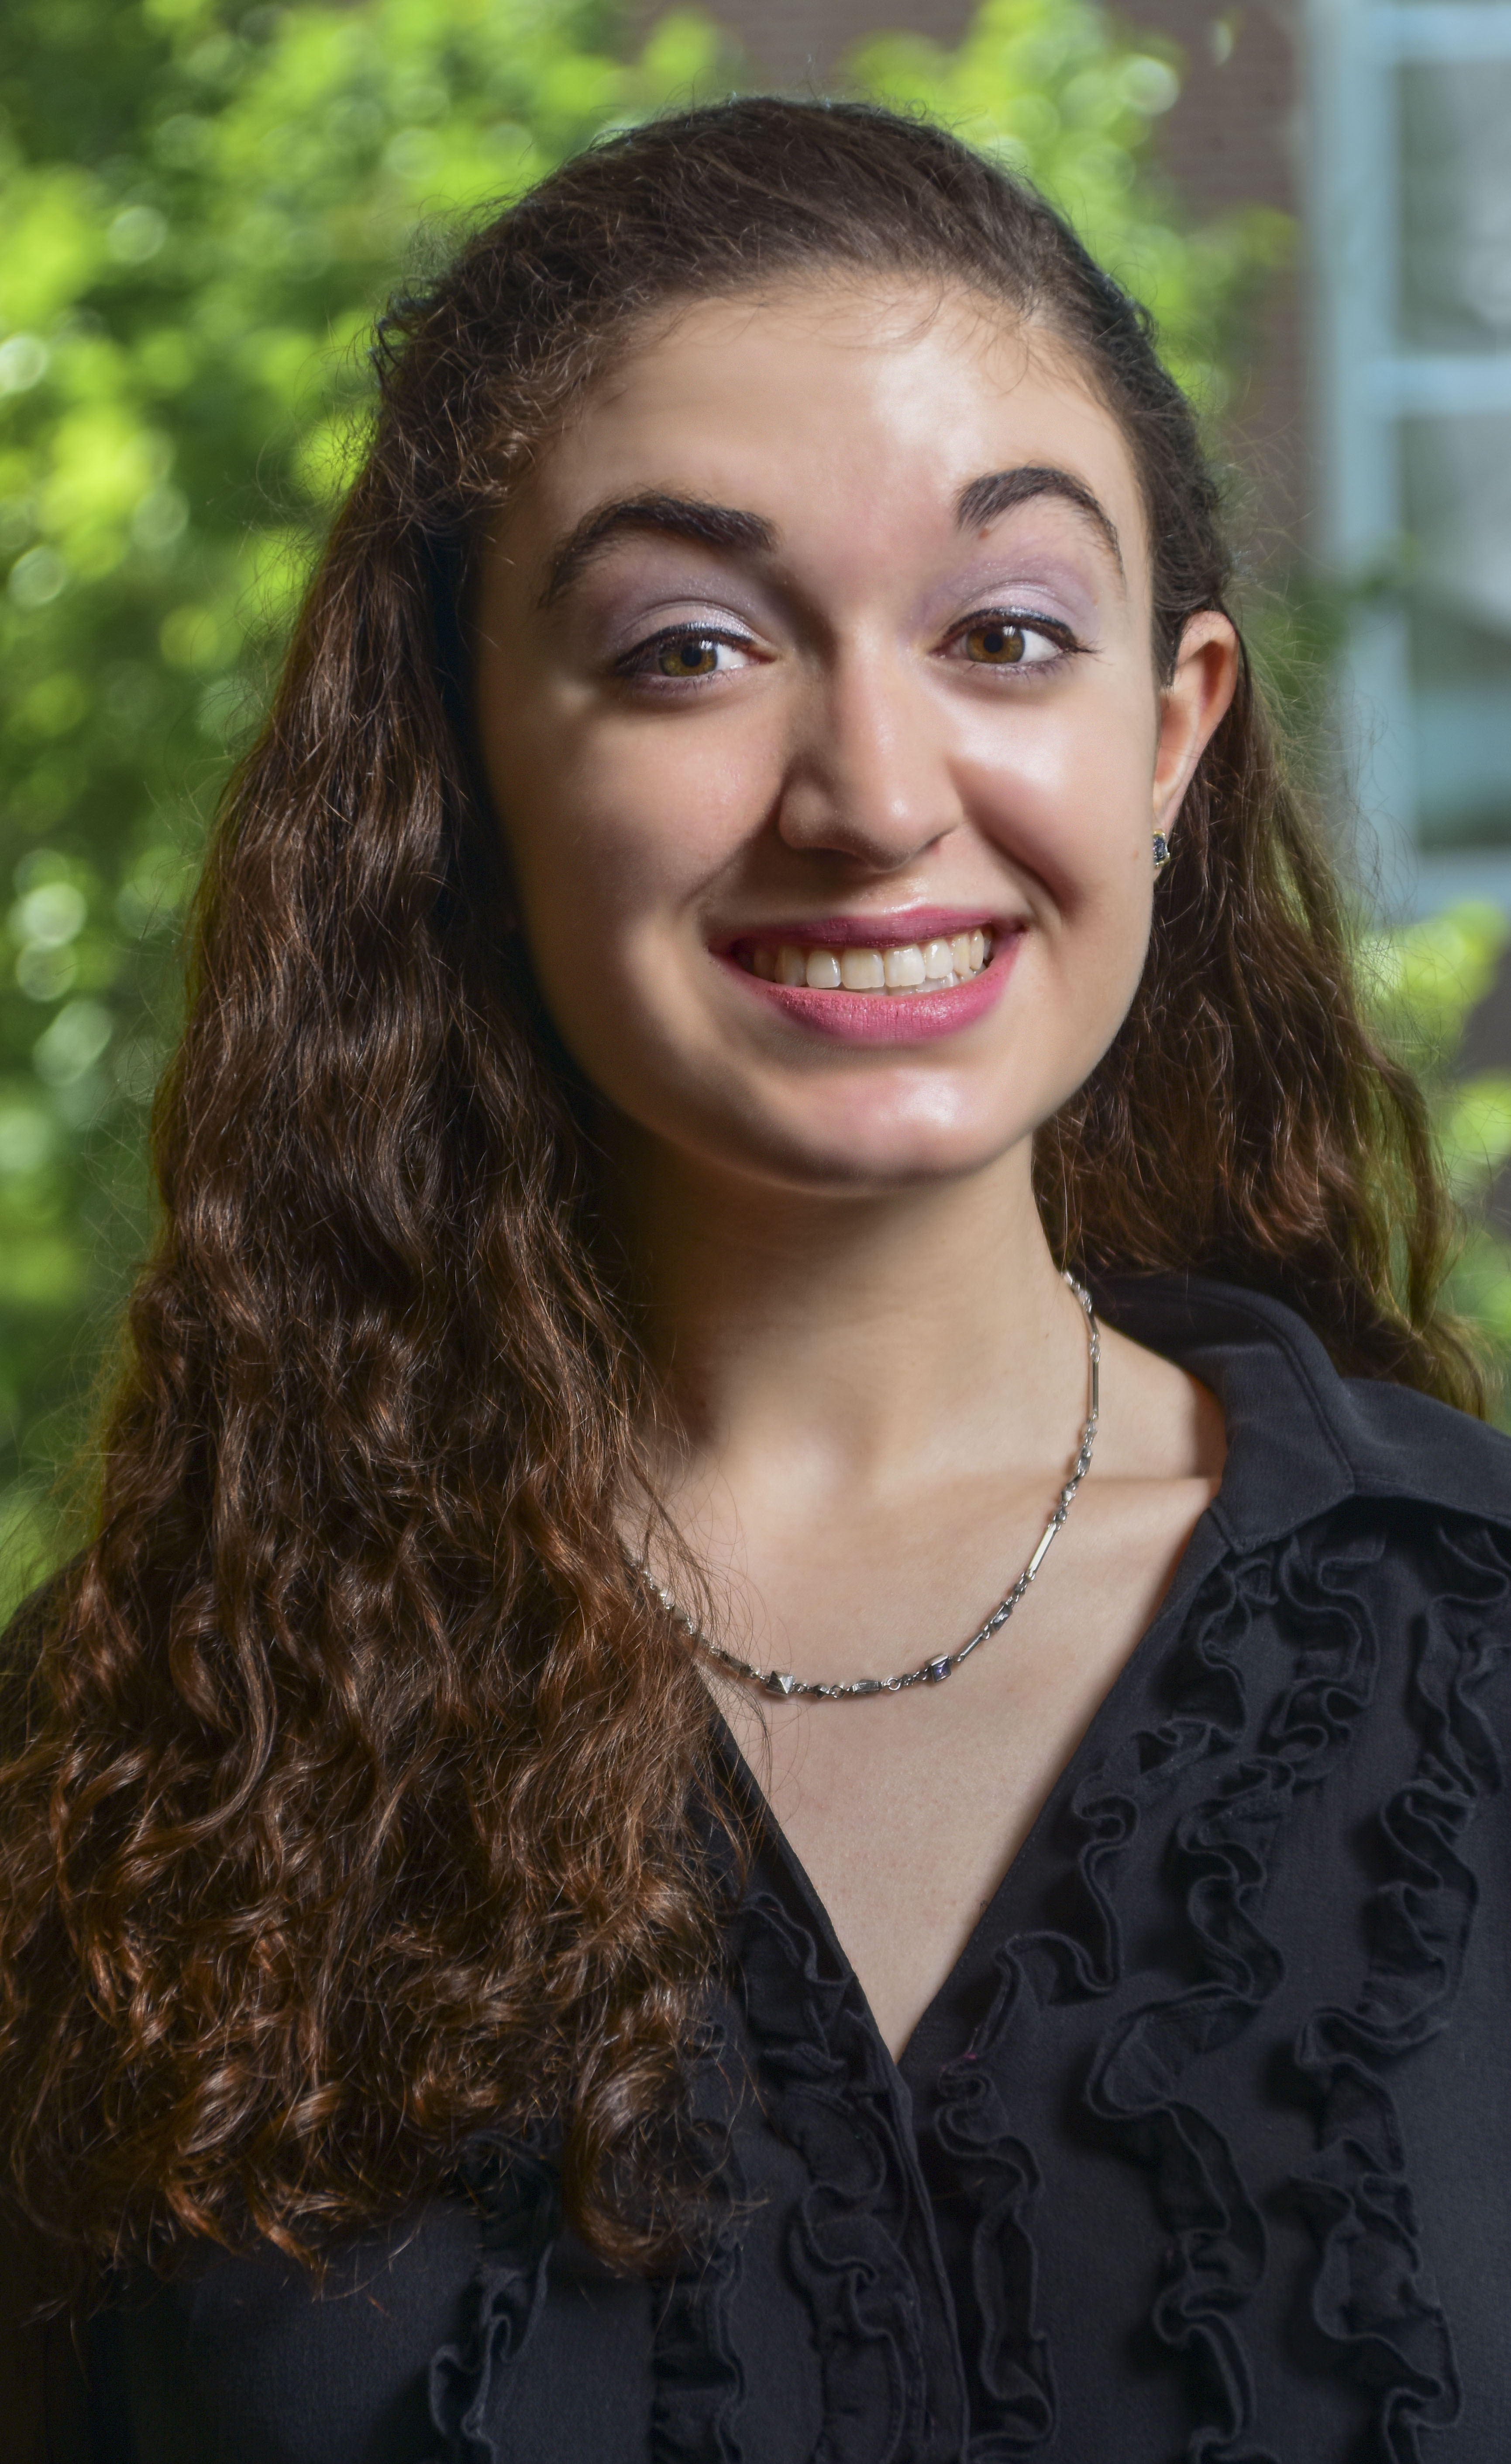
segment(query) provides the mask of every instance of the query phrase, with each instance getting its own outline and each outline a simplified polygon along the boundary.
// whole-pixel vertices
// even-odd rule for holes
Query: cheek
[[[1153,699],[1109,685],[1107,690],[1024,715],[1019,724],[992,713],[965,739],[964,783],[977,827],[1045,890],[1056,916],[1071,921],[1108,903],[1115,909],[1143,887],[1151,860],[1151,792],[1158,715]]]
[[[1037,926],[1025,950],[1023,979],[1009,1027],[1014,1058],[1012,1080],[1040,1119],[1054,1112],[1094,1070],[1127,1017],[1144,969],[1152,910],[1151,785],[1158,731],[1154,696],[1109,684],[1088,710],[1086,697],[1035,714],[1035,724],[997,730],[975,749],[971,793],[978,827],[1021,872]]]
[[[674,930],[758,825],[763,804],[761,763],[721,730],[701,726],[695,716],[678,728],[673,744],[654,723],[595,726],[545,725],[519,731],[510,757],[489,765],[532,941],[551,938],[563,928],[593,944],[599,961],[616,965],[636,926],[656,918]]]
[[[597,724],[543,710],[492,732],[487,767],[516,885],[520,924],[544,1001],[562,1039],[592,1082],[637,1117],[650,1090],[702,1046],[707,1032],[691,992],[710,891],[737,868],[763,813],[759,747],[732,745],[729,731],[698,724]]]

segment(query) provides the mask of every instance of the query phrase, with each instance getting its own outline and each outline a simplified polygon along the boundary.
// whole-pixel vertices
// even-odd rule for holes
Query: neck
[[[879,1195],[820,1197],[756,1184],[645,1140],[624,1154],[621,1184],[642,1298],[644,1337],[668,1407],[651,1468],[665,1495],[693,1497],[717,1479],[741,1495],[781,1484],[840,1504],[847,1488],[864,1485],[873,1496],[961,1464],[1038,1467],[1047,1445],[1058,1460],[1084,1407],[1086,1338],[1081,1311],[1057,1272],[1034,1204],[1027,1143],[974,1176]]]

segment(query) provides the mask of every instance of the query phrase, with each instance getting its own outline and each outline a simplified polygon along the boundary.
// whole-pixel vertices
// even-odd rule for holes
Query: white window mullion
[[[1499,228],[1511,210],[1511,108],[1506,113],[1504,209],[1497,138],[1492,125],[1511,57],[1511,0],[1310,0],[1311,224],[1318,246],[1317,361],[1322,408],[1323,556],[1353,585],[1398,572],[1404,588],[1361,603],[1351,632],[1340,701],[1348,769],[1378,841],[1380,886],[1391,906],[1428,905],[1471,888],[1511,901],[1511,631],[1503,613],[1511,557],[1511,498],[1500,476],[1511,467],[1511,351],[1500,285]],[[1412,186],[1404,188],[1409,129],[1432,138],[1434,113],[1462,133],[1463,156],[1413,154]],[[1508,844],[1479,847],[1420,843],[1429,823],[1439,840],[1499,825],[1503,791]],[[1441,234],[1466,253],[1443,261],[1444,288],[1435,291],[1433,254]],[[1408,260],[1399,261],[1403,202],[1413,219]],[[1453,81],[1484,63],[1486,92]],[[1405,534],[1415,521],[1414,561],[1400,561]]]
[[[1382,398],[1376,375],[1391,348],[1396,274],[1395,134],[1390,72],[1369,41],[1368,0],[1314,0],[1310,15],[1313,117],[1310,224],[1325,242],[1317,297],[1317,371],[1323,412],[1321,546],[1326,561],[1353,587],[1389,575],[1398,557],[1401,528],[1397,435],[1393,414]],[[1366,873],[1378,869],[1380,892],[1391,907],[1414,896],[1415,813],[1406,624],[1398,607],[1384,600],[1361,605],[1351,623],[1338,695],[1345,770],[1378,846],[1360,849]]]

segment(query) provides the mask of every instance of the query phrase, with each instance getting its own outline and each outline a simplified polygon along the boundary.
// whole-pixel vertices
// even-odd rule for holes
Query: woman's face
[[[1220,616],[1193,619],[1172,685],[1160,689],[1152,650],[1149,551],[1136,478],[1119,429],[1057,346],[970,297],[857,280],[700,303],[669,318],[605,379],[535,469],[491,545],[480,592],[477,707],[484,759],[513,863],[522,929],[548,1009],[580,1066],[633,1125],[690,1155],[794,1188],[871,1189],[977,1170],[1023,1144],[1090,1073],[1127,1013],[1144,963],[1153,893],[1152,830],[1168,826],[1234,682],[1234,636]]]

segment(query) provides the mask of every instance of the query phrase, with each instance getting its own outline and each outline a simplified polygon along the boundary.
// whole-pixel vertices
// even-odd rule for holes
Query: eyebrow
[[[655,490],[614,500],[590,511],[552,551],[540,601],[542,610],[556,604],[607,542],[627,532],[644,531],[735,553],[770,552],[777,542],[777,527],[764,517],[748,511]],[[1068,502],[1090,520],[1109,551],[1121,577],[1124,567],[1116,527],[1092,492],[1073,474],[1053,466],[1027,465],[982,475],[967,485],[956,501],[956,519],[961,530],[988,525],[1018,504],[1047,495]]]
[[[1090,520],[1109,551],[1121,578],[1125,572],[1116,526],[1092,492],[1071,473],[1053,466],[1027,465],[986,474],[969,483],[957,499],[956,516],[960,529],[975,529],[990,523],[1018,504],[1047,495],[1068,502]]]
[[[556,603],[607,541],[627,531],[642,531],[690,540],[717,549],[741,553],[768,551],[776,545],[777,532],[772,522],[753,513],[662,492],[647,492],[606,503],[587,515],[552,551],[540,603],[543,609]]]

